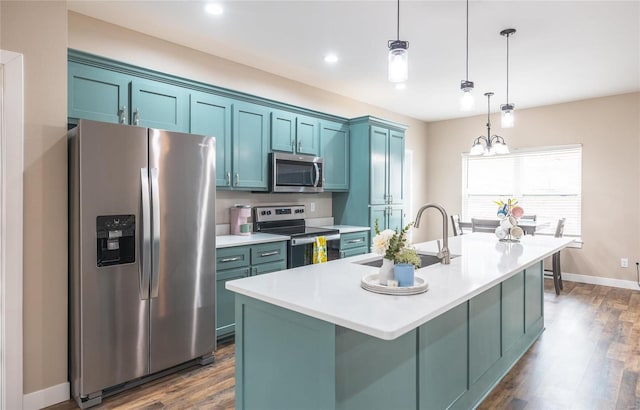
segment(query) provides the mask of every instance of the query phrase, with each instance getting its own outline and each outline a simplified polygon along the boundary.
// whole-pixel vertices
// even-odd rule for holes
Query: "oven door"
[[[271,154],[271,188],[272,192],[323,192],[323,159],[318,157],[302,155],[298,155],[275,152]]]
[[[316,236],[310,236],[312,237],[293,238],[288,241],[289,245],[288,250],[288,264],[287,268],[292,268],[309,265],[313,264],[313,248],[316,240]],[[339,259],[340,238],[340,234],[333,235],[326,235],[327,243],[327,260],[329,261]]]

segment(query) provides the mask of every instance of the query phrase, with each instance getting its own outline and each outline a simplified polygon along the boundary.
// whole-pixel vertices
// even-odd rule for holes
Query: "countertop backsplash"
[[[315,227],[334,226],[334,217],[322,217],[320,218],[307,218],[305,223],[309,226]],[[216,236],[229,235],[230,233],[230,224],[226,223],[227,224],[216,224]]]
[[[332,221],[332,193],[302,194],[260,193],[237,191],[226,191],[218,190],[216,193],[216,235],[221,235],[219,225],[225,225],[228,233],[230,220],[229,208],[237,204],[244,204],[254,206],[258,205],[262,206],[269,205],[295,205],[300,204],[305,205],[307,220],[314,220],[320,218],[330,218]],[[311,203],[314,203],[314,211],[311,211]],[[311,226],[323,226],[315,224]]]

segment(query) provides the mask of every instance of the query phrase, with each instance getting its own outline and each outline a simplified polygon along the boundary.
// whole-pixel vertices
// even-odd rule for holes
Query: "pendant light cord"
[[[490,136],[490,125],[491,127],[490,120],[490,101],[491,95],[487,95],[487,108],[488,106],[487,115],[487,138],[489,142]]]
[[[506,96],[507,104],[509,104],[509,40],[510,34],[506,34],[507,42],[507,59],[506,63],[507,67],[506,72],[506,78],[507,82],[506,87]]]
[[[468,76],[469,68],[469,0],[467,0],[466,3],[466,81],[468,81],[469,75]]]
[[[397,40],[399,40],[399,33],[400,17],[400,13],[399,9],[400,5],[400,0],[397,0]]]

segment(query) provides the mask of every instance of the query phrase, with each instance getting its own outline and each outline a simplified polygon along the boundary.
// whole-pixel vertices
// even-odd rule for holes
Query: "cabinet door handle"
[[[228,172],[226,174],[226,182],[227,186],[230,186],[231,184],[231,174],[232,173]]]
[[[239,175],[239,173],[235,173],[235,185],[238,186],[240,182]]]
[[[251,271],[251,276],[256,276],[258,274],[257,269],[258,268],[254,267],[251,269],[252,273]]]
[[[262,257],[264,257],[271,256],[279,254],[279,251],[270,251],[268,252],[264,252],[259,255]]]
[[[360,239],[356,239],[347,241],[347,243],[352,244],[352,243],[356,243],[363,242],[363,240],[361,237]]]
[[[341,259],[345,257],[345,253],[344,251],[340,251],[339,254],[339,258]]]
[[[134,125],[139,125],[139,110],[137,107],[134,113]]]
[[[292,152],[295,152],[296,148],[296,143],[295,139],[292,139],[291,144],[291,148]]]
[[[240,257],[232,257],[228,258],[224,258],[220,260],[221,263],[237,261],[238,260],[240,260]]]
[[[389,199],[389,203],[393,203],[393,196],[391,195],[389,195],[390,201]]]
[[[298,144],[298,151],[299,153],[302,149],[302,144],[301,140]]]
[[[119,112],[119,122],[122,124],[126,124],[127,120],[126,115],[126,105],[123,105]]]

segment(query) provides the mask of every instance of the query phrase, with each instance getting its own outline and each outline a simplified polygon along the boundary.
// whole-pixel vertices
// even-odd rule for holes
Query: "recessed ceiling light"
[[[395,89],[398,90],[402,90],[406,89],[406,83],[396,83],[395,85]]]
[[[338,60],[338,56],[335,54],[331,53],[326,55],[325,54],[324,60],[326,63],[333,64],[337,62]]]
[[[205,11],[210,14],[215,15],[219,15],[223,14],[223,9],[221,5],[219,4],[214,3],[210,3],[205,6]]]

